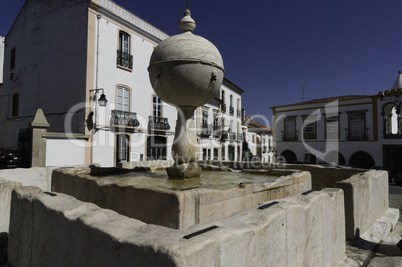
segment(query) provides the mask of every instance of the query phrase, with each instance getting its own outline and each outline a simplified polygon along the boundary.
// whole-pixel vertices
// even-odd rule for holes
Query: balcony
[[[233,116],[234,114],[234,107],[230,106],[229,108],[229,112],[230,116]]]
[[[218,126],[214,127],[213,128],[213,137],[218,138],[220,137],[220,130]]]
[[[211,125],[202,125],[200,131],[201,129],[200,135],[203,137],[207,137],[211,136],[212,132],[212,128]]]
[[[137,119],[137,115],[136,113],[118,110],[111,110],[111,114],[110,125],[112,127],[120,126],[127,127],[137,127],[139,126],[139,122]]]
[[[223,103],[221,105],[221,111],[222,113],[226,113],[226,105],[227,104]]]
[[[368,140],[368,134],[367,136],[368,128],[366,129],[358,129],[351,131],[347,131],[349,130],[345,129],[346,133],[346,139],[349,140]]]
[[[228,140],[229,138],[229,132],[224,130],[221,130],[220,132],[220,136],[221,140]]]
[[[297,131],[291,132],[283,132],[282,130],[282,140],[285,141],[297,141],[298,139],[297,135]]]
[[[133,57],[131,54],[124,52],[123,51],[118,49],[117,52],[117,66],[118,66],[132,70],[133,64]]]
[[[162,131],[170,130],[170,126],[168,122],[168,118],[161,117],[155,116],[149,116],[148,129],[151,130],[164,130]]]
[[[241,110],[239,109],[237,109],[237,117],[240,118],[241,116]]]

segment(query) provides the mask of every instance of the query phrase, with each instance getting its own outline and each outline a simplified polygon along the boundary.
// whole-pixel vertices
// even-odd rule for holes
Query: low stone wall
[[[33,167],[31,168],[27,168],[5,169],[0,169],[0,178],[3,178],[8,181],[21,183],[24,186],[35,186],[45,191],[50,191],[51,183],[52,171],[59,167]]]
[[[10,210],[11,198],[11,194],[14,189],[22,186],[21,183],[13,182],[0,178],[0,233],[8,233],[9,229]]]
[[[90,168],[80,169],[62,169],[54,170],[52,181],[52,191],[59,192],[73,196],[80,200],[93,203],[103,208],[111,209],[123,215],[140,220],[146,223],[151,223],[177,229],[185,229],[195,224],[223,218],[267,200],[285,197],[289,195],[307,191],[311,189],[311,178],[308,172],[277,171],[281,174],[293,174],[282,176],[274,183],[260,185],[246,184],[227,190],[219,190],[204,188],[197,188],[183,191],[158,188],[148,188],[140,186],[125,186],[117,184],[104,184],[97,178],[89,175]]]
[[[351,176],[350,178],[336,183],[336,187],[340,188],[344,191],[345,199],[346,229],[346,235],[347,239],[355,239],[368,230],[387,210],[389,206],[388,185],[388,173],[385,171],[372,170],[364,173]]]
[[[101,209],[93,204],[81,202],[70,196],[59,193],[55,194],[43,193],[40,189],[32,187],[20,187],[13,191],[9,247],[8,251],[9,265],[14,266],[235,266],[334,266],[345,258],[343,195],[342,189],[325,189],[321,191],[295,195],[278,200],[279,203],[263,203],[257,207],[252,207],[222,220],[196,225],[185,230],[176,230],[160,226],[147,224],[121,215],[113,211]]]

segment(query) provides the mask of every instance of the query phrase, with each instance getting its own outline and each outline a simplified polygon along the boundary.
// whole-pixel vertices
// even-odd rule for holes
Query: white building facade
[[[110,0],[68,0],[64,1],[42,0],[27,0],[5,39],[3,73],[5,78],[0,88],[0,147],[19,147],[27,158],[40,153],[32,148],[32,126],[47,129],[40,137],[45,139],[44,146],[46,166],[86,164],[98,163],[102,166],[117,166],[121,163],[152,160],[173,159],[171,153],[177,116],[176,108],[163,102],[155,93],[149,81],[147,68],[154,48],[169,36]],[[240,160],[243,136],[241,124],[241,96],[243,90],[225,78],[219,96],[196,111],[197,128],[200,147],[199,160],[205,157],[222,160]],[[40,107],[46,120],[31,124]],[[211,128],[205,132],[206,125]]]
[[[344,96],[315,100],[284,106],[272,107],[275,122],[274,135],[276,155],[284,157],[287,162],[319,163],[324,162],[333,162],[338,164],[366,168],[383,168],[388,170],[391,178],[398,178],[402,183],[402,121],[401,116],[402,74],[400,70],[398,76],[390,90],[382,91],[378,95]]]
[[[255,122],[251,120],[246,121],[247,126],[245,130],[246,132],[246,137],[245,141],[249,154],[249,159],[253,161],[258,161],[264,163],[273,163],[274,161],[273,138],[273,134],[271,129],[259,123]]]
[[[243,138],[243,131],[241,121],[241,96],[244,91],[239,87],[224,77],[221,89],[218,95],[208,103],[201,107],[197,108],[195,115],[197,128],[197,136],[200,146],[198,160],[204,160],[241,161]]]
[[[0,114],[0,146],[18,146],[21,142],[22,132],[29,136],[29,126],[38,108],[42,108],[50,126],[47,130],[56,133],[71,133],[75,136],[69,141],[82,148],[77,150],[71,148],[70,153],[81,151],[77,158],[83,158],[83,164],[99,163],[103,166],[114,166],[122,162],[171,158],[169,146],[173,141],[176,116],[176,110],[162,101],[154,92],[149,82],[147,69],[154,46],[169,36],[111,1],[103,0],[35,1],[27,0],[20,13],[6,37],[4,56],[4,82],[0,89],[2,96]],[[47,153],[53,155],[63,146],[55,145],[58,138],[49,138]],[[109,100],[104,107],[99,105],[102,96]],[[52,159],[48,164],[55,164],[60,161]],[[74,140],[76,136],[81,136],[80,140]]]
[[[350,165],[369,168],[378,165],[381,161],[381,157],[377,147],[372,145],[378,142],[377,116],[377,98],[374,96],[343,96],[331,98],[320,99],[284,106],[272,107],[275,122],[274,137],[276,154],[285,158],[286,162],[290,163],[299,162],[317,164],[315,163],[332,162],[342,165]]]

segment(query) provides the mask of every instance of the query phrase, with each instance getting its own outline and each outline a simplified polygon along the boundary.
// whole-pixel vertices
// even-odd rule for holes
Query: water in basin
[[[167,174],[165,170],[160,170],[151,172],[129,173],[111,176],[97,177],[100,184],[105,184],[134,185],[148,187],[160,187],[175,190],[182,190],[196,187],[203,188],[209,188],[223,190],[232,188],[237,186],[241,183],[246,183],[261,184],[274,182],[280,176],[274,176],[236,172],[208,171],[203,172],[200,178],[193,178],[181,180],[168,179]]]

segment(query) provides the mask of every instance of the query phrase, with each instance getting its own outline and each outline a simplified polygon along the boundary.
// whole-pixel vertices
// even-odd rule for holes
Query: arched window
[[[119,31],[119,40],[117,54],[117,65],[126,69],[132,70],[133,62],[133,57],[131,54],[131,39],[129,34],[123,31]]]
[[[129,89],[122,86],[118,86],[117,91],[117,102],[116,104],[117,110],[129,112],[130,110],[130,91]]]
[[[399,126],[399,116],[396,104],[392,103],[388,103],[384,105],[382,116],[383,114],[384,128],[384,132],[385,136],[390,135],[399,134],[401,130]]]

